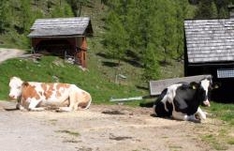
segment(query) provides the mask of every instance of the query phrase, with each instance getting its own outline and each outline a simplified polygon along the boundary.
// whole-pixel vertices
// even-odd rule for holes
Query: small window
[[[220,78],[233,78],[234,76],[234,68],[230,68],[228,69],[222,68],[224,69],[217,69],[217,77]]]

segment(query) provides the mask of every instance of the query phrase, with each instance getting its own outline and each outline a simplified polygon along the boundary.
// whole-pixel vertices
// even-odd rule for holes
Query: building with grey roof
[[[221,96],[229,96],[233,102],[234,100],[234,95],[232,96],[233,91],[231,88],[234,84],[234,18],[227,19],[219,19],[197,20],[184,20],[185,40],[185,51],[184,55],[185,61],[184,67],[185,71],[185,76],[190,76],[204,74],[212,74],[214,81],[221,83],[221,87],[217,91],[215,97],[221,99],[222,102],[225,98]]]
[[[31,39],[33,50],[38,53],[47,51],[48,53],[63,56],[69,56],[73,58],[77,64],[82,65],[80,66],[85,67],[87,66],[86,61],[86,54],[88,46],[87,45],[87,36],[91,36],[93,35],[93,31],[91,21],[89,17],[73,17],[69,18],[57,18],[41,19],[37,19],[34,23],[30,29],[31,29],[31,31],[28,36]]]

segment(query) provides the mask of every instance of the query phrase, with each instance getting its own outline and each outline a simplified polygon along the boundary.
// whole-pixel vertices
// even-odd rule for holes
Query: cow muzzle
[[[17,97],[13,95],[9,95],[9,99],[12,100],[17,100]]]
[[[209,100],[205,100],[207,101],[203,101],[203,104],[206,106],[210,107],[210,104]]]

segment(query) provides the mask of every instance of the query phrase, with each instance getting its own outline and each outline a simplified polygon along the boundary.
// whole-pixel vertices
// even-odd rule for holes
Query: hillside
[[[95,61],[96,64],[102,73],[108,77],[106,78],[112,81],[116,80],[115,79],[115,74],[120,74],[124,75],[128,78],[127,79],[122,81],[126,84],[131,83],[135,85],[142,85],[142,83],[144,83],[141,78],[142,70],[143,70],[139,63],[130,51],[129,52],[124,60],[121,60],[120,67],[117,66],[118,62],[118,60],[112,59],[107,54],[108,49],[107,49],[102,45],[103,35],[105,31],[105,24],[104,20],[106,19],[107,10],[107,6],[103,7],[100,3],[96,2],[95,9],[87,9],[87,12],[84,13],[83,16],[90,16],[92,21],[93,29],[94,27],[94,37],[89,39],[88,40],[90,49],[89,53],[90,57],[89,56],[90,61]],[[169,64],[161,64],[161,77],[159,78],[179,77],[183,76],[183,62],[171,59],[168,63]]]
[[[47,17],[59,17],[74,16],[67,4],[67,2],[89,1],[93,4],[82,7],[81,16],[90,16],[94,32],[94,37],[88,38],[87,69],[84,70],[77,66],[66,62],[62,58],[55,56],[43,56],[39,59],[35,59],[31,57],[20,57],[9,59],[0,63],[0,93],[1,131],[0,135],[4,136],[0,141],[2,145],[0,150],[26,150],[33,147],[39,150],[81,150],[85,151],[94,150],[182,150],[219,150],[233,150],[234,144],[234,136],[233,132],[234,118],[234,105],[211,102],[211,108],[201,108],[208,112],[207,120],[199,124],[185,121],[181,121],[159,118],[152,116],[152,105],[149,108],[137,107],[152,102],[156,98],[144,100],[128,102],[123,105],[112,105],[116,103],[109,102],[110,98],[123,98],[149,95],[148,81],[141,77],[144,72],[144,68],[141,58],[137,55],[137,49],[133,49],[127,50],[124,59],[114,59],[107,54],[111,49],[106,48],[103,39],[107,29],[106,25],[108,5],[102,5],[100,1],[82,0],[48,0],[44,1],[34,0],[30,0],[33,10],[38,11],[37,18],[42,16]],[[61,114],[53,111],[37,112],[23,112],[15,110],[15,103],[8,102],[8,98],[9,88],[8,83],[11,76],[18,76],[26,81],[57,82],[73,83],[92,94],[92,107],[88,110]],[[1,7],[3,3],[0,3],[0,37],[0,48],[16,48],[21,50],[26,53],[30,51],[30,43],[27,37],[28,31],[22,32],[22,22],[16,18],[22,15],[20,2],[26,2],[27,5],[29,0],[3,0],[4,4],[14,3],[14,7],[6,5],[10,12],[16,13],[7,16],[7,21],[12,24],[2,24],[2,16]],[[160,76],[156,79],[162,79],[183,76],[183,57],[177,58],[167,55],[163,57],[168,57],[166,61],[159,61],[159,66]],[[156,2],[182,2],[186,2],[186,0],[159,0]],[[27,22],[30,27],[33,21],[28,17],[23,17],[31,20]],[[29,16],[33,16],[35,14],[30,11]],[[161,54],[156,54],[156,57],[162,57]],[[154,59],[153,56],[149,55],[150,60]],[[130,25],[131,31],[135,31]],[[141,45],[138,45],[140,50],[142,49]],[[7,54],[7,51],[0,54]],[[119,33],[116,29],[114,33]],[[144,3],[145,1],[137,1]],[[117,46],[116,50],[120,50]],[[191,9],[194,10],[193,5]],[[134,38],[133,35],[130,40]]]
[[[124,97],[130,97],[148,95],[148,85],[147,81],[143,81],[141,76],[143,70],[141,66],[139,66],[137,61],[129,54],[125,59],[121,61],[120,66],[117,67],[118,61],[107,56],[106,53],[106,48],[102,46],[103,34],[105,32],[104,21],[106,16],[107,6],[103,6],[99,1],[94,1],[94,7],[84,7],[81,16],[90,16],[94,32],[94,37],[88,39],[88,71],[83,71],[76,66],[65,63],[63,60],[57,57],[47,56],[41,58],[37,63],[32,60],[23,58],[11,59],[0,64],[0,70],[1,76],[0,81],[1,85],[0,92],[0,99],[7,99],[8,89],[8,81],[11,76],[20,76],[24,80],[31,80],[38,81],[53,82],[59,79],[60,82],[74,83],[91,93],[94,99],[94,103],[108,103],[111,97],[119,98]],[[171,60],[170,64],[161,65],[161,78],[176,77],[183,75],[183,63]],[[124,79],[115,77],[120,74]],[[10,47],[4,43],[1,47]],[[133,102],[133,104],[138,104],[138,102]]]

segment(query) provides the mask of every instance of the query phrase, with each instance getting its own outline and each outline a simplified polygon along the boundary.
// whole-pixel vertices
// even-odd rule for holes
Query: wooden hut
[[[212,74],[214,81],[222,83],[219,89],[212,93],[212,99],[217,101],[226,102],[234,102],[233,88],[234,84],[234,17],[229,19],[220,19],[198,20],[184,20],[185,38],[185,62],[184,66],[185,72],[185,76],[190,76],[204,74]]]
[[[61,18],[41,19],[37,19],[31,27],[31,31],[28,37],[31,38],[32,47],[34,52],[39,53],[45,52],[51,54],[65,57],[65,60],[68,56],[68,58],[73,59],[76,64],[80,65],[85,68],[87,67],[87,62],[86,62],[88,46],[87,45],[87,36],[93,36],[93,31],[90,18],[88,17],[74,17],[72,18]]]

